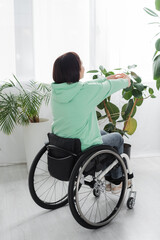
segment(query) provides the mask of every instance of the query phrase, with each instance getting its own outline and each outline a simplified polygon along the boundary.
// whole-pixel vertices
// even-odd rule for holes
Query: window
[[[119,1],[105,0],[27,0],[20,1],[18,0],[0,0],[0,27],[1,33],[0,56],[1,70],[0,75],[1,79],[7,78],[10,74],[15,73],[22,80],[20,81],[34,78],[37,81],[48,82],[52,82],[52,71],[53,63],[58,56],[68,51],[75,51],[80,55],[86,70],[97,68],[101,65],[105,66],[107,70],[113,70],[114,68],[123,67],[134,64],[138,65],[136,70],[145,82],[152,80],[152,58],[154,51],[154,41],[153,37],[158,31],[155,25],[146,24],[155,20],[143,11],[144,6],[155,10],[154,1],[146,0],[123,0]]]
[[[143,81],[152,81],[152,59],[154,52],[154,45],[155,39],[152,38],[158,30],[156,29],[154,25],[148,25],[149,22],[153,22],[155,19],[151,18],[143,9],[145,6],[154,10],[154,1],[146,0],[133,0],[135,1],[127,0],[116,1],[108,0],[96,0],[96,65],[98,66],[101,64],[105,66],[107,70],[112,70],[119,67],[127,67],[128,65],[137,64],[136,72],[142,77]]]
[[[1,34],[0,41],[0,81],[2,81],[8,78],[13,73],[15,73],[15,49],[14,30],[14,9],[13,0],[1,0],[0,3],[0,30]]]
[[[53,64],[56,58],[62,54],[69,51],[73,51],[77,52],[80,56],[82,60],[85,67],[88,68],[89,66],[89,38],[90,34],[89,29],[89,0],[46,0],[48,1],[41,0],[33,0],[33,10],[34,32],[34,49],[35,69],[36,81],[52,82],[52,70]]]

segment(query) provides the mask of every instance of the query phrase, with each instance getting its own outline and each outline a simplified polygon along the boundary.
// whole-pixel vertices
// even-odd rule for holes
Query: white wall
[[[137,129],[135,133],[127,140],[131,145],[132,143],[132,153],[131,153],[133,157],[138,157],[145,156],[143,157],[156,156],[160,156],[160,126],[159,122],[160,116],[160,91],[158,92],[155,88],[155,83],[153,80],[152,82],[148,84],[155,90],[155,95],[158,96],[154,99],[149,98],[144,101],[142,106],[138,108],[137,106],[137,112],[135,116],[135,118],[137,121]]]

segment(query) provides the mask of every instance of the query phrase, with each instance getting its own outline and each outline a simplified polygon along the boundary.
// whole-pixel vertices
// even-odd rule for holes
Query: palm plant
[[[51,94],[51,90],[50,85],[42,83],[38,84],[35,81],[31,80],[26,87],[23,87],[19,80],[13,74],[14,80],[14,81],[10,80],[2,85],[0,88],[0,130],[4,132],[6,134],[11,134],[13,130],[16,125],[27,125],[31,122],[39,122],[39,114],[42,103],[48,104],[50,99]],[[12,92],[10,91],[12,88]]]

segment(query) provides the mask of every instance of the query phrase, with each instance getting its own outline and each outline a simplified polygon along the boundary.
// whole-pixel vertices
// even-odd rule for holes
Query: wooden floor
[[[118,215],[109,225],[97,230],[88,230],[82,227],[73,219],[68,206],[52,211],[45,210],[36,205],[31,198],[28,190],[27,175],[27,170],[26,165],[18,165],[6,167],[0,167],[0,240],[7,240],[65,240],[101,240],[106,239],[110,240],[114,239],[121,240],[160,240],[160,162],[160,158],[154,158],[136,159],[132,160],[132,166],[134,171],[137,191],[137,198],[135,208],[132,210],[128,210],[125,204]]]

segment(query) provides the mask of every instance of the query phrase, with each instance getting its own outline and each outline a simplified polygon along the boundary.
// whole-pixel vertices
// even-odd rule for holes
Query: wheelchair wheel
[[[35,158],[31,166],[31,168],[29,174],[29,188],[31,195],[33,199],[37,204],[43,208],[48,209],[55,209],[64,206],[68,201],[68,182],[64,181],[61,181],[51,176],[48,170],[47,155],[47,145],[45,145],[38,153]]]
[[[117,152],[108,148],[108,150],[105,146],[101,146],[98,151],[95,151],[90,154],[85,154],[80,157],[73,170],[70,178],[68,195],[69,197],[69,205],[74,218],[80,224],[85,228],[94,229],[101,227],[107,224],[117,215],[121,208],[124,200],[127,186],[128,179],[125,165],[122,159]],[[106,186],[107,182],[105,177],[110,175],[111,170],[117,167],[121,167],[122,177],[117,180],[122,186],[119,193],[112,193],[112,191],[107,189]],[[108,163],[108,165],[104,164],[105,160],[105,156]],[[103,159],[102,163],[97,159]],[[114,182],[114,179],[110,179],[110,181]]]

